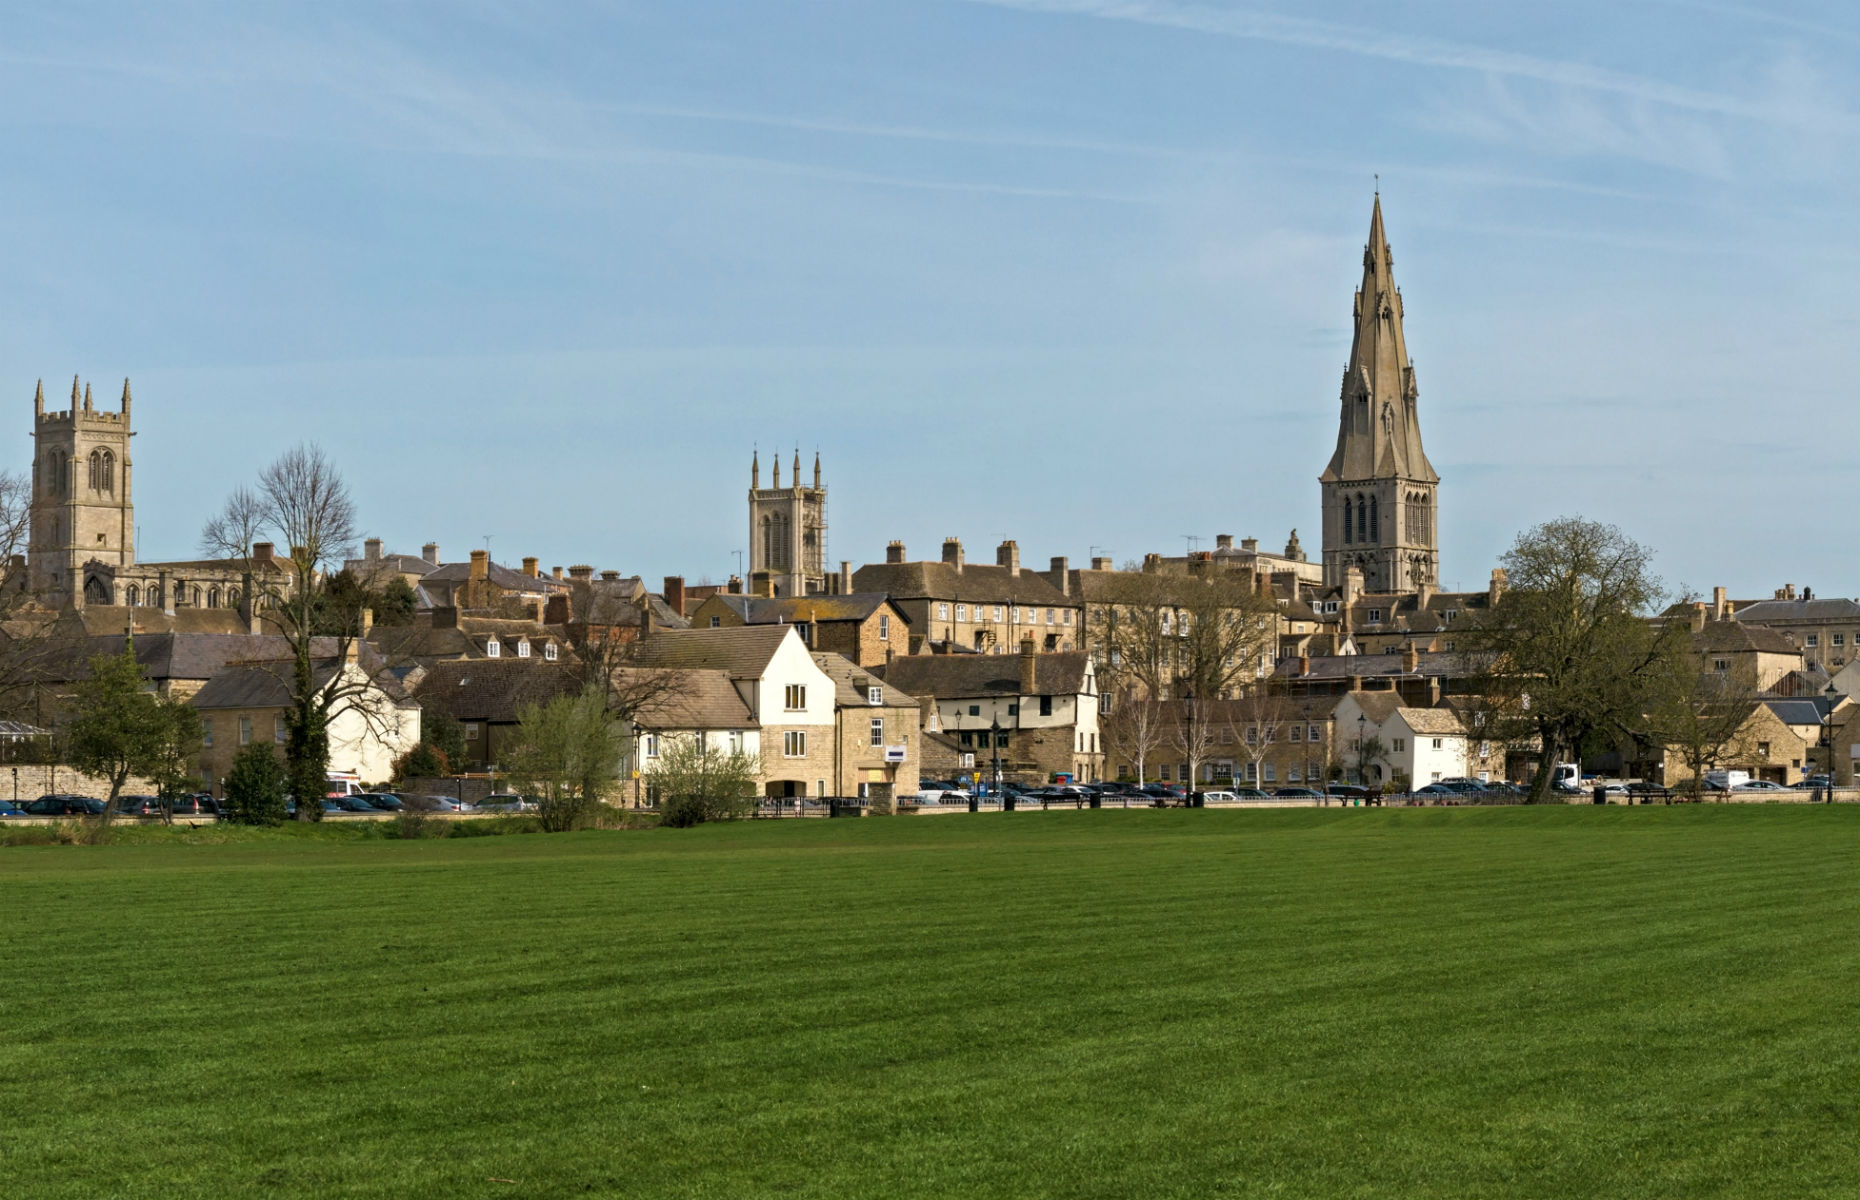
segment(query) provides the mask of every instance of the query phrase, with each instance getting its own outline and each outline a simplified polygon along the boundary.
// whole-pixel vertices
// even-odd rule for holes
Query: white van
[[[1704,777],[1706,786],[1715,790],[1725,791],[1737,788],[1750,782],[1751,777],[1748,771],[1736,769],[1707,770]]]
[[[1582,787],[1581,773],[1579,764],[1557,763],[1552,767],[1551,789],[1563,791],[1580,791]]]

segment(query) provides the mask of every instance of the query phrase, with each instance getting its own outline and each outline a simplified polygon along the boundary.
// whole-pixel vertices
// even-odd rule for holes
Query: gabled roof
[[[486,562],[486,577],[489,582],[506,591],[544,593],[560,590],[560,586],[552,577],[532,576],[494,562]],[[465,584],[471,578],[471,562],[455,562],[441,565],[425,573],[422,580],[422,584]]]
[[[158,633],[137,635],[133,638],[135,655],[147,679],[157,682],[177,680],[204,681],[212,678],[232,664],[283,659],[291,654],[289,640],[277,635]],[[91,658],[121,653],[125,641],[121,633],[80,637],[44,665],[45,677],[53,681],[89,678]],[[318,657],[333,656],[337,645],[334,638],[314,638],[311,652]]]
[[[666,686],[641,705],[634,717],[642,726],[652,730],[739,729],[757,728],[758,724],[744,698],[725,671],[709,669],[684,669],[669,673]],[[629,668],[615,673],[623,688],[629,687],[628,678],[639,673]]]
[[[886,682],[912,696],[944,698],[1022,695],[1075,695],[1083,692],[1090,663],[1086,651],[1036,653],[1034,687],[1030,694],[1020,691],[1020,655],[915,655],[895,658],[880,670]]]
[[[457,719],[502,723],[515,722],[522,707],[529,703],[545,704],[557,697],[577,692],[581,683],[572,669],[540,659],[501,658],[446,661],[431,664],[414,693],[423,705],[445,711]]]
[[[1436,736],[1460,736],[1466,732],[1454,710],[1443,707],[1402,707],[1398,711],[1401,718],[1416,735]]]
[[[818,652],[812,654],[814,661],[835,683],[837,704],[842,707],[870,707],[869,688],[880,687],[882,706],[913,707],[917,705],[916,698],[888,684],[878,676],[839,654]]]
[[[894,598],[993,603],[1059,607],[1076,606],[1079,601],[1063,593],[1038,574],[1024,568],[1012,575],[1007,567],[989,564],[966,563],[959,573],[953,564],[937,561],[867,564],[853,574],[855,593],[884,593]]]
[[[637,660],[642,666],[720,670],[737,680],[761,678],[785,639],[791,636],[798,638],[791,626],[750,626],[658,631],[639,642]]]
[[[1821,697],[1804,697],[1781,699],[1765,699],[1760,702],[1768,708],[1784,723],[1793,726],[1821,726],[1829,710],[1827,700]]]
[[[133,621],[137,635],[161,633],[248,635],[248,622],[236,609],[178,606],[172,615],[155,606],[87,605],[60,621],[76,619],[86,633],[94,635],[122,635],[128,622]],[[276,621],[268,621],[261,612],[261,623],[269,623],[271,629],[276,630]]]
[[[1401,697],[1395,692],[1380,691],[1376,692],[1353,692],[1348,695],[1354,700],[1359,710],[1371,720],[1380,725],[1402,708]],[[1340,704],[1342,698],[1336,698]]]
[[[1703,653],[1726,653],[1753,652],[1787,654],[1799,656],[1802,651],[1786,635],[1774,629],[1758,625],[1746,625],[1737,620],[1707,621],[1702,629],[1693,632],[1694,649]]]

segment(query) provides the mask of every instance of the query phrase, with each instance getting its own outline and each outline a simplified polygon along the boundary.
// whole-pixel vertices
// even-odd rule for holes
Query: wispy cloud
[[[1851,111],[1814,111],[1770,97],[1751,98],[1694,88],[1580,62],[1548,58],[1468,44],[1246,10],[1219,9],[1171,0],[962,0],[966,3],[1030,12],[1129,22],[1222,36],[1352,54],[1390,61],[1519,78],[1616,95],[1688,110],[1787,124],[1837,124],[1846,129],[1860,127],[1860,119]]]

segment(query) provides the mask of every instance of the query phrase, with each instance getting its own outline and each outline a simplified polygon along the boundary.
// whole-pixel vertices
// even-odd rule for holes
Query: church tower
[[[1385,236],[1379,194],[1374,205],[1361,286],[1355,296],[1355,335],[1341,390],[1340,424],[1335,453],[1320,478],[1322,492],[1324,585],[1341,586],[1350,567],[1361,567],[1368,592],[1410,592],[1439,584],[1436,504],[1439,479],[1424,453],[1418,419],[1418,387],[1404,341],[1402,296],[1392,281],[1392,256]]]
[[[46,411],[42,382],[35,396],[34,454],[28,555],[31,586],[51,603],[68,603],[77,598],[73,590],[83,586],[85,563],[95,561],[116,569],[134,564],[134,522],[131,486],[131,397],[128,379],[124,383],[119,412],[96,410],[89,387],[74,378],[70,411]],[[92,598],[107,603],[110,596]]]
[[[779,457],[772,464],[771,487],[760,488],[759,456],[752,455],[752,478],[749,492],[751,593],[757,592],[766,579],[767,594],[784,597],[820,594],[827,591],[826,550],[826,499],[818,453],[814,459],[812,488],[803,486],[798,449],[793,457],[792,486],[783,489]]]

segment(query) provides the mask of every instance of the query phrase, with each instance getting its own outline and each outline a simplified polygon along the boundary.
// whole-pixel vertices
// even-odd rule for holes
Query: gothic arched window
[[[207,595],[207,607],[212,608],[219,608],[221,596],[218,587],[209,588]]]
[[[108,495],[114,495],[114,488],[115,462],[113,451],[106,449],[101,452],[100,467],[100,491]]]
[[[138,587],[133,584],[127,586],[126,593],[126,604],[129,606],[135,606],[139,604],[140,600],[140,595]]]
[[[192,589],[191,598],[191,602],[193,606],[200,607],[202,603],[202,590],[197,585]]]
[[[100,451],[94,450],[90,453],[88,460],[88,487],[91,492],[102,492],[102,456]]]
[[[1378,502],[1377,498],[1372,496],[1369,500],[1369,539],[1372,543],[1379,541],[1379,529]]]
[[[1352,509],[1350,498],[1346,496],[1343,504],[1342,521],[1342,539],[1345,545],[1353,544]]]
[[[1356,534],[1358,542],[1364,542],[1368,540],[1367,533],[1366,508],[1364,498],[1359,494],[1356,498]]]

